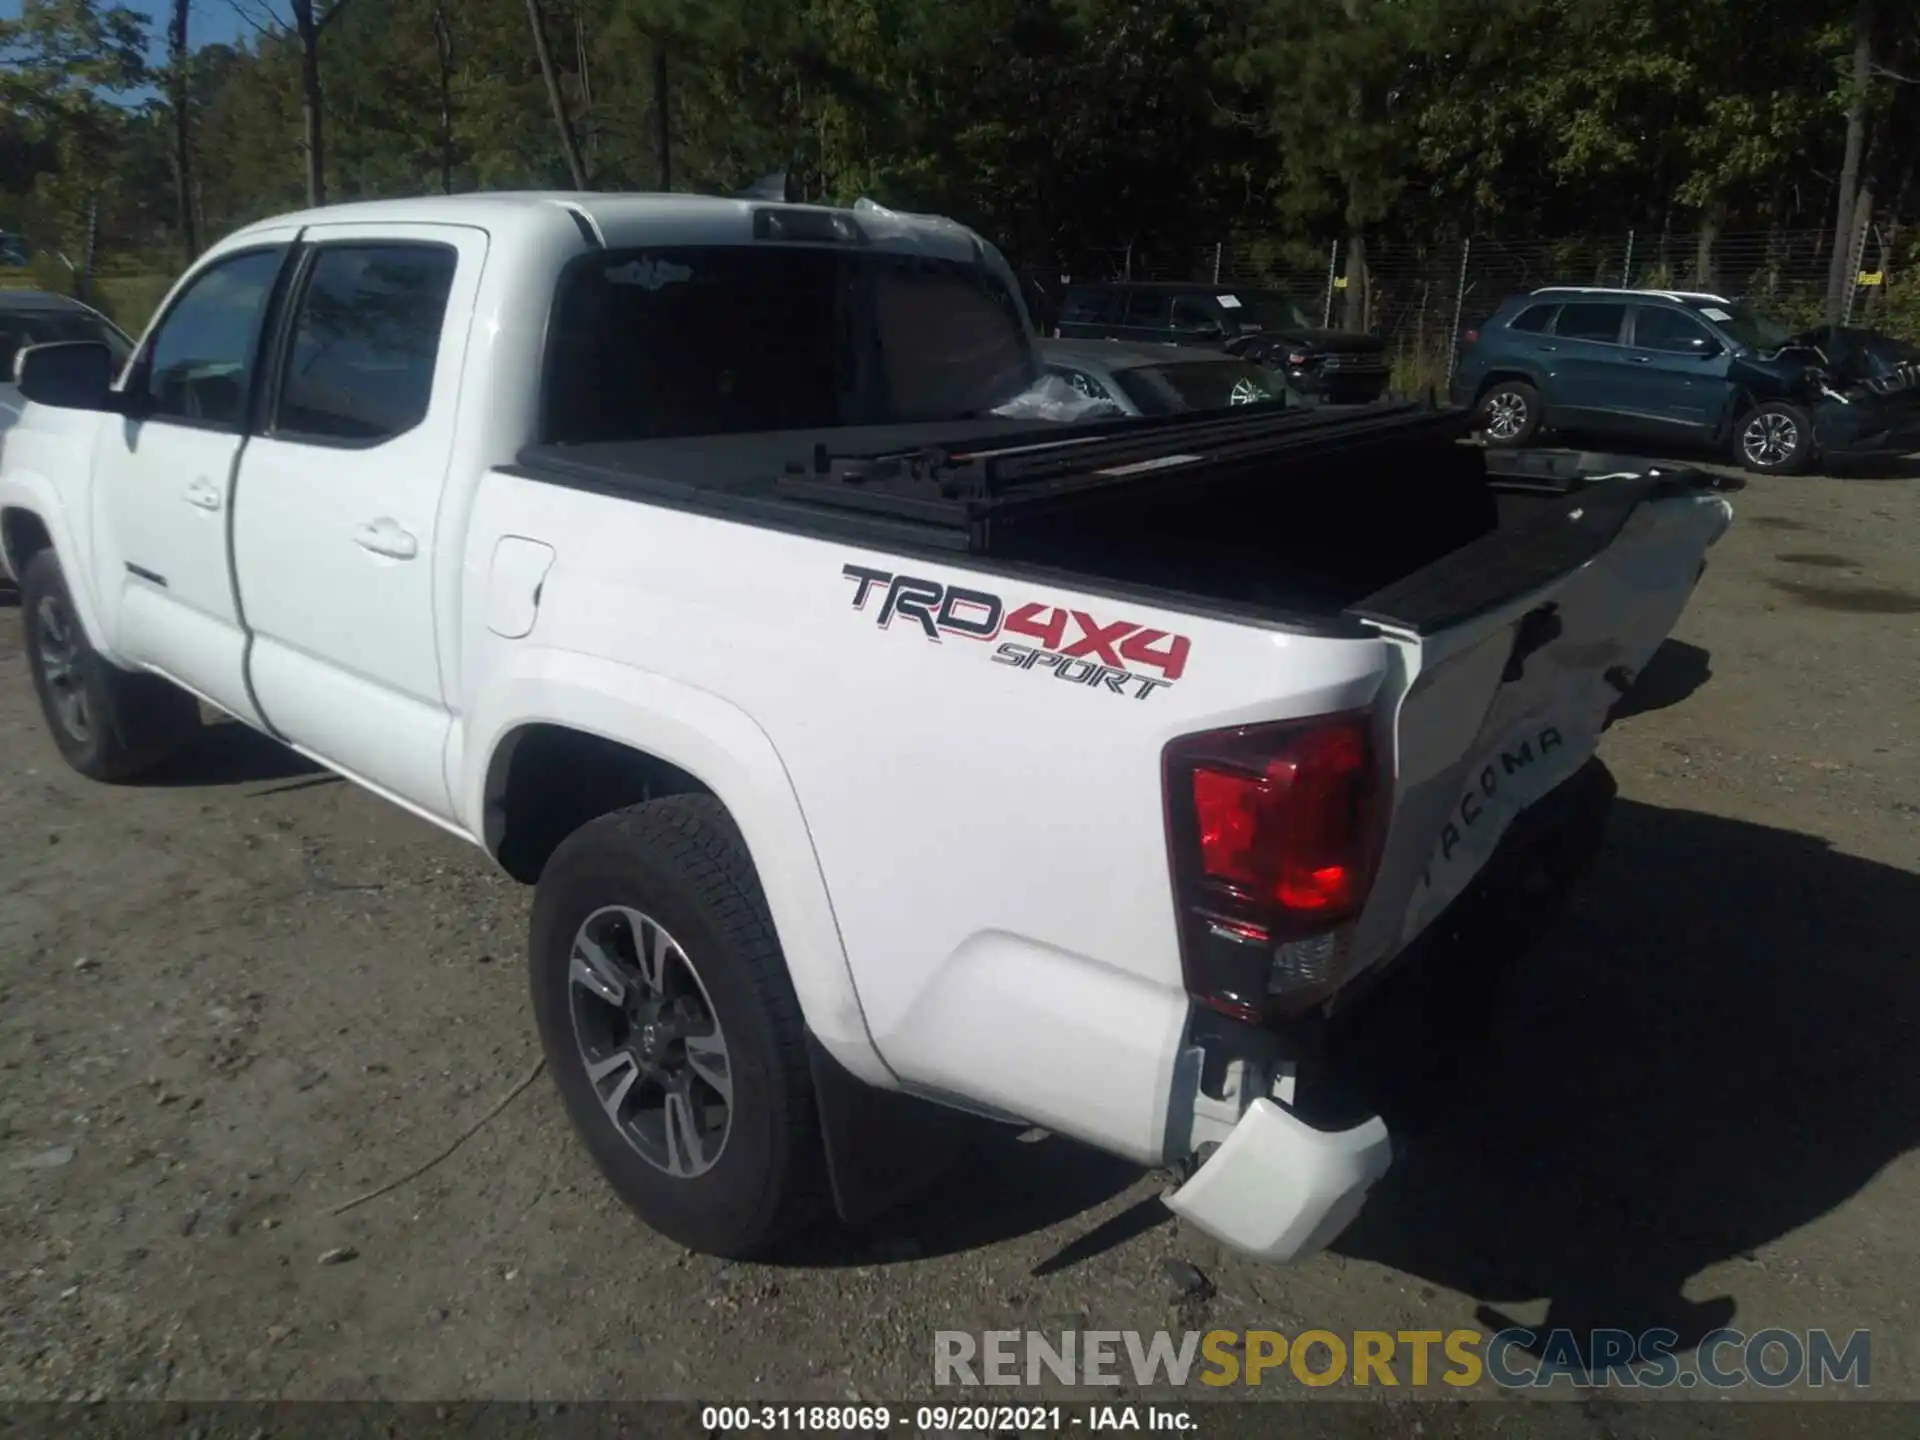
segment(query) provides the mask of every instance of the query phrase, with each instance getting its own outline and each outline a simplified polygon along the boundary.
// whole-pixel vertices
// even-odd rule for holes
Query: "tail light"
[[[1304,367],[1311,357],[1305,352],[1290,352],[1287,356],[1287,362],[1289,366],[1297,368]]]
[[[1469,345],[1476,344],[1480,336],[1477,328],[1469,328],[1464,331],[1462,336],[1464,344]]]
[[[1256,1021],[1277,1005],[1305,1001],[1337,979],[1344,929],[1364,905],[1375,859],[1379,778],[1368,712],[1203,733],[1174,741],[1165,752],[1165,803],[1185,980],[1196,1001],[1238,1018]]]

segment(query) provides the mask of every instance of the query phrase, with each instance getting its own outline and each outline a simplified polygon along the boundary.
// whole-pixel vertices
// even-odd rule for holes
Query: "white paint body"
[[[1175,737],[1221,726],[1373,706],[1392,745],[1396,820],[1358,943],[1366,964],[1395,954],[1441,900],[1415,897],[1445,814],[1495,731],[1549,712],[1569,729],[1569,763],[1588,755],[1610,699],[1602,671],[1645,661],[1684,607],[1702,553],[1728,521],[1724,501],[1691,499],[1645,507],[1615,548],[1559,585],[1582,659],[1487,707],[1506,629],[1542,595],[1425,645],[1401,636],[1331,639],[996,574],[520,478],[502,471],[534,437],[545,328],[557,273],[598,235],[608,244],[751,244],[749,204],[681,197],[508,195],[343,206],[255,226],[210,250],[201,267],[264,239],[435,238],[459,252],[426,420],[390,443],[346,452],[29,405],[0,467],[0,510],[31,512],[52,537],[89,638],[114,663],[155,671],[471,842],[482,842],[489,764],[520,727],[547,722],[618,740],[689,771],[729,806],[752,852],[810,1030],[856,1076],[1028,1120],[1146,1164],[1168,1159],[1174,1068],[1188,1023],[1162,817],[1161,750]],[[855,609],[843,564],[899,571],[1149,625],[1192,638],[1185,677],[1141,703],[992,662],[992,645],[938,642]],[[1242,1248],[1271,1255],[1327,1227],[1306,1212],[1248,1229],[1246,1188],[1217,1159],[1203,1170],[1230,1199],[1187,1207],[1196,1222]],[[902,222],[880,245],[967,248],[966,232]],[[1337,1161],[1369,1184],[1385,1152]],[[1286,1128],[1261,1115],[1238,1151]],[[128,563],[170,577],[162,590],[127,569]],[[1303,1179],[1304,1206],[1326,1189]]]

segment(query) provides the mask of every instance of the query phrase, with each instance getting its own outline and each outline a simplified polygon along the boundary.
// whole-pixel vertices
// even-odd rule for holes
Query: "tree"
[[[26,192],[32,226],[41,232],[41,244],[78,256],[97,197],[116,198],[113,184],[121,141],[131,127],[130,113],[116,102],[148,80],[146,18],[122,5],[102,5],[93,0],[25,0],[18,20],[0,20],[0,121],[4,121],[7,188]]]
[[[1841,323],[1853,288],[1861,226],[1856,219],[1869,104],[1876,76],[1874,43],[1877,14],[1876,0],[1857,0],[1853,24],[1853,49],[1851,71],[1845,89],[1845,135],[1842,166],[1836,192],[1832,251],[1830,255],[1825,314],[1828,324]]]
[[[190,110],[191,77],[188,26],[191,0],[173,0],[168,41],[169,68],[168,77],[171,101],[175,184],[176,218],[185,260],[190,263],[199,249],[192,193]]]
[[[319,40],[347,8],[351,0],[285,0],[286,14],[274,9],[270,0],[234,0],[235,8],[266,36],[291,33],[297,47],[302,115],[302,150],[305,160],[307,205],[318,208],[327,202],[324,94],[321,79]]]
[[[526,0],[527,19],[531,29],[535,52],[544,81],[554,122],[574,189],[583,191],[589,188],[587,171],[551,54],[540,0]]]

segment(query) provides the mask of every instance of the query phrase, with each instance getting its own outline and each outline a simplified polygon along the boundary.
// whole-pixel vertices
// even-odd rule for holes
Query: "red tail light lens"
[[[1287,746],[1253,773],[1235,763],[1200,759],[1193,765],[1191,786],[1204,877],[1244,891],[1252,898],[1296,912],[1332,919],[1352,908],[1358,896],[1359,867],[1372,769],[1367,733],[1358,723],[1342,722],[1290,737]]]
[[[1478,329],[1470,328],[1464,331],[1463,338],[1465,344],[1470,345],[1477,343],[1478,339],[1480,338]]]
[[[1263,1010],[1277,954],[1286,945],[1320,936],[1361,910],[1371,878],[1378,779],[1369,714],[1359,713],[1201,734],[1175,742],[1166,753],[1166,786],[1169,834],[1189,987],[1202,1001],[1248,1018]]]

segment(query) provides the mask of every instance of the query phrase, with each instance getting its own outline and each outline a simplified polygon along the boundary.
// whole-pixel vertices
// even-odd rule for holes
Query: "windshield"
[[[130,340],[102,316],[84,310],[0,311],[0,382],[11,383],[18,351],[32,345],[67,342],[94,342],[107,344],[116,371],[123,367],[132,349]]]
[[[1287,388],[1272,372],[1256,364],[1235,360],[1180,361],[1116,371],[1114,378],[1144,415],[1220,409],[1247,404],[1287,403]]]
[[[1283,294],[1269,293],[1241,292],[1229,294],[1223,292],[1219,301],[1243,324],[1254,324],[1262,329],[1277,330],[1314,329],[1317,324],[1293,300]],[[1238,306],[1227,306],[1227,299],[1237,300]]]
[[[1736,303],[1721,304],[1707,303],[1696,307],[1703,316],[1714,323],[1728,338],[1745,348],[1762,352],[1776,350],[1789,341],[1793,333],[1784,325],[1744,304]]]
[[[611,251],[576,263],[562,278],[552,325],[546,387],[548,440],[563,444],[962,419],[984,413],[1021,392],[1038,376],[1032,341],[1008,288],[984,266],[863,250],[765,245]]]

